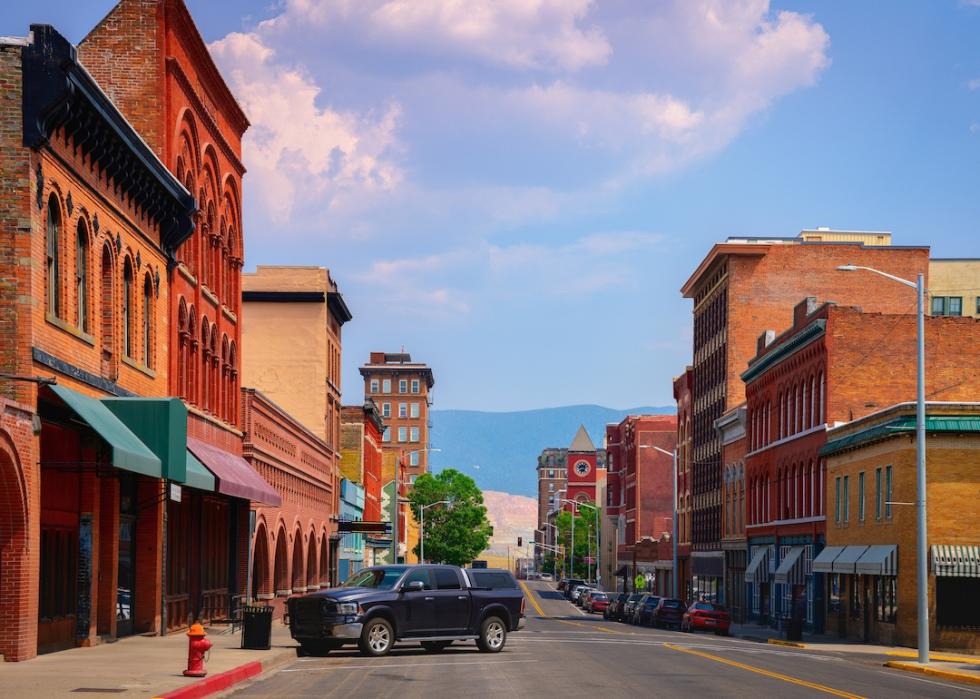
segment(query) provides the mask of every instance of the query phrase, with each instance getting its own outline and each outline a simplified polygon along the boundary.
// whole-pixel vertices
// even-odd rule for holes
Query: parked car
[[[590,595],[589,605],[587,611],[594,613],[603,613],[609,604],[610,602],[610,596],[606,593],[601,591],[597,591]]]
[[[592,596],[600,591],[595,588],[589,588],[580,596],[578,604],[580,608],[586,611],[589,611],[589,606],[591,602]]]
[[[583,587],[578,593],[578,597],[575,601],[576,606],[580,608],[584,608],[585,604],[587,604],[588,599],[592,592],[592,588],[587,587]]]
[[[710,602],[696,602],[682,616],[681,629],[686,631],[703,630],[712,630],[718,635],[728,635],[730,627],[730,615],[726,607]]]
[[[605,619],[620,620],[620,617],[622,606],[629,597],[628,593],[623,592],[611,596],[609,604],[604,612]]]
[[[552,574],[548,573],[541,573],[539,577],[540,581],[548,581],[548,582],[552,581]]]
[[[659,604],[661,597],[651,594],[643,596],[636,606],[634,613],[634,623],[640,625],[652,625],[652,616],[653,612]]]
[[[576,584],[572,586],[570,596],[570,601],[577,604],[583,592],[587,591],[590,588],[585,584]]]
[[[396,641],[420,642],[427,651],[441,651],[455,641],[474,640],[481,651],[495,653],[503,649],[508,633],[520,630],[525,626],[525,598],[510,571],[493,569],[465,570],[447,565],[391,565],[365,568],[338,587],[287,600],[288,620],[291,635],[309,655],[323,655],[344,645],[356,643],[364,656],[386,656]]]
[[[640,593],[631,593],[622,605],[622,611],[619,616],[619,620],[627,623],[631,621],[632,615],[635,608],[636,604],[643,595]]]
[[[566,579],[564,590],[565,597],[570,600],[572,600],[572,593],[577,586],[585,587],[585,581],[580,579]]]
[[[652,612],[651,625],[658,628],[674,627],[680,628],[683,615],[687,608],[684,602],[678,599],[666,598],[661,598],[658,604]]]

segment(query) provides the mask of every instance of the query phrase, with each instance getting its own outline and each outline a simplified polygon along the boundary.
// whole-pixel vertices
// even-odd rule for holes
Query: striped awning
[[[932,561],[932,573],[937,576],[952,577],[980,577],[980,545],[933,545],[931,549]]]
[[[755,584],[764,583],[769,581],[769,565],[768,563],[770,547],[766,544],[756,548],[749,564],[746,569],[744,578],[745,582]]]
[[[855,565],[857,574],[882,576],[897,576],[897,545],[871,545],[857,561]]]
[[[863,545],[851,545],[843,547],[844,549],[833,562],[833,573],[856,575],[856,563],[867,550],[869,546]]]
[[[833,573],[833,563],[838,556],[842,553],[845,547],[841,546],[826,546],[814,559],[812,563],[812,571],[815,573]]]
[[[802,585],[806,584],[804,567],[803,546],[792,546],[782,560],[779,566],[775,572],[773,578],[776,583],[796,585]]]

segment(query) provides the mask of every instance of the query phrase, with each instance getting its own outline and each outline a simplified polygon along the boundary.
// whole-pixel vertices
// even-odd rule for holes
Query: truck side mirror
[[[417,592],[424,590],[424,583],[419,580],[415,580],[408,583],[402,587],[402,591]]]

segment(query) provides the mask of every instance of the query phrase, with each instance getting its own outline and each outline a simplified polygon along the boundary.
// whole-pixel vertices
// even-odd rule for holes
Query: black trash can
[[[241,649],[267,650],[271,648],[272,607],[262,606],[243,606],[242,611],[243,628],[241,642]]]
[[[786,639],[784,640],[798,642],[802,641],[803,621],[801,618],[795,617],[784,617],[784,626]]]

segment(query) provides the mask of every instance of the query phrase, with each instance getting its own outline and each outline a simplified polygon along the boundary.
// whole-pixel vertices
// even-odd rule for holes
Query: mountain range
[[[481,489],[536,497],[536,475],[537,457],[545,447],[568,448],[580,424],[585,426],[596,447],[602,447],[606,424],[620,421],[630,414],[671,414],[675,412],[674,406],[642,407],[621,410],[595,405],[573,405],[558,407],[508,412],[488,412],[469,410],[434,410],[429,413],[433,424],[431,438],[430,469],[435,472],[452,467],[473,477]]]

